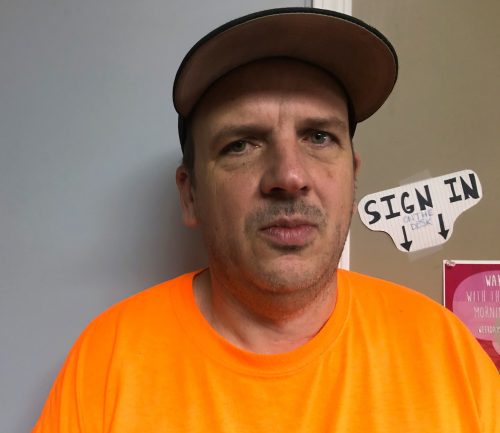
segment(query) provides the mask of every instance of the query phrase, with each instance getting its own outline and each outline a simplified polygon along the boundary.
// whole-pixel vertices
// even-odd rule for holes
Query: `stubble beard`
[[[346,221],[339,221],[334,230],[334,238],[329,240],[319,240],[324,242],[333,241],[334,245],[319,257],[310,258],[318,262],[304,269],[285,269],[281,267],[273,269],[268,266],[261,266],[257,260],[255,264],[244,266],[239,266],[234,262],[233,254],[225,258],[213,241],[208,245],[212,278],[237,300],[253,310],[257,315],[269,317],[273,316],[278,320],[297,314],[309,305],[321,299],[330,297],[337,287],[335,278],[338,264],[347,235],[351,217],[349,216]],[[251,236],[258,228],[275,218],[284,215],[289,216],[298,215],[317,225],[319,234],[321,236],[328,220],[328,216],[315,206],[308,205],[301,201],[290,201],[273,203],[251,214],[246,220],[245,229],[247,236]],[[286,250],[281,253],[287,254]]]

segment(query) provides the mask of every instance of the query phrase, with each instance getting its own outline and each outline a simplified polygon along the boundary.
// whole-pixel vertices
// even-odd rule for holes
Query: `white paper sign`
[[[455,221],[459,215],[479,202],[482,197],[482,188],[477,174],[471,170],[464,170],[454,173],[413,183],[368,195],[359,202],[358,209],[361,220],[369,229],[377,231],[385,231],[390,235],[398,249],[405,252],[412,252],[442,244],[451,237]]]

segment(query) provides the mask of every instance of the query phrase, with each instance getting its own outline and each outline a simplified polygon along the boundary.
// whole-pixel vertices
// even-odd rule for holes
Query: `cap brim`
[[[280,8],[248,15],[230,22],[216,29],[203,38],[189,51],[178,70],[174,83],[173,96],[175,109],[183,117],[188,117],[197,102],[211,85],[218,79],[237,67],[259,59],[277,57],[288,57],[304,61],[325,69],[335,76],[344,87],[352,103],[356,122],[363,121],[380,108],[391,92],[396,81],[398,70],[397,56],[391,44],[380,32],[361,21],[350,16],[327,10],[310,8]]]

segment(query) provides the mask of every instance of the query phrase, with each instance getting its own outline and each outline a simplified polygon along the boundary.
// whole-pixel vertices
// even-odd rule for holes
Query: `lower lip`
[[[264,236],[271,242],[282,246],[293,247],[301,247],[305,246],[311,242],[314,235],[315,227],[311,225],[301,225],[297,226],[291,227],[278,226],[274,226],[266,228],[261,231]]]

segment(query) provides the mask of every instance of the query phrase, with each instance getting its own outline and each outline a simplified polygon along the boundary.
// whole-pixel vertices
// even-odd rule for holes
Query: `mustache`
[[[294,200],[292,201],[279,201],[270,203],[263,207],[256,210],[248,216],[245,225],[247,230],[257,229],[270,224],[276,219],[280,217],[291,217],[300,218],[319,226],[325,225],[326,217],[322,210],[315,206],[307,203],[302,200]]]

